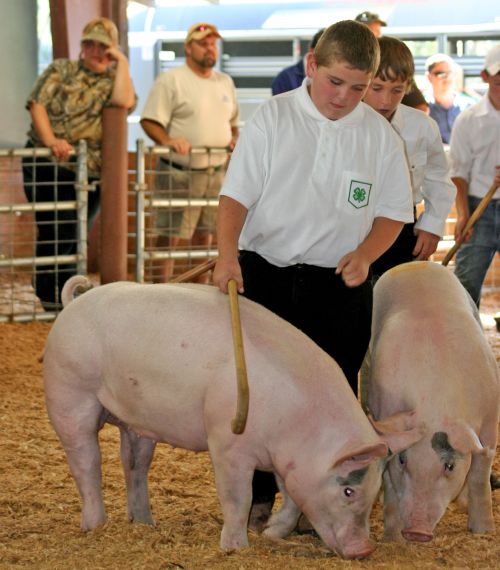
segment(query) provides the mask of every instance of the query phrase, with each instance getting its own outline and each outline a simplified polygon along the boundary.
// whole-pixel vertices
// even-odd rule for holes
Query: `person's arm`
[[[56,137],[53,131],[47,111],[44,105],[36,102],[32,101],[30,105],[30,112],[33,124],[34,127],[44,146],[45,146],[51,149],[54,156],[58,159],[67,160],[71,152],[74,150],[72,145],[65,139],[61,139]]]
[[[173,147],[174,151],[179,154],[184,155],[188,154],[191,148],[191,144],[184,137],[172,138],[170,137],[164,127],[159,123],[150,119],[141,119],[140,124],[145,132],[157,145],[164,146],[169,146]]]
[[[352,287],[361,285],[366,279],[368,275],[370,265],[388,249],[394,243],[405,223],[383,217],[377,217],[374,221],[371,230],[363,242],[359,245],[357,249],[343,256],[339,262],[335,273],[341,274],[343,280],[347,286]]]
[[[455,204],[456,204],[457,220],[455,226],[455,239],[457,239],[461,236],[470,216],[468,201],[468,194],[469,184],[464,178],[458,177],[452,177],[453,182],[457,188],[457,192]],[[465,239],[469,239],[472,231],[471,231]]]
[[[227,293],[228,289],[228,281],[233,278],[236,281],[238,290],[241,294],[244,291],[242,274],[238,259],[238,240],[248,212],[247,208],[237,201],[227,196],[221,195],[219,203],[217,217],[217,231],[218,257],[213,274],[213,282],[222,292]]]
[[[229,146],[230,149],[233,150],[235,146],[239,136],[239,128],[236,126],[231,126],[231,140]]]
[[[415,226],[415,232],[417,239],[415,247],[412,253],[416,260],[427,260],[436,250],[440,239],[443,234],[446,221],[456,196],[456,189],[448,174],[448,165],[437,125],[429,119],[426,123],[428,129],[421,135],[421,143],[425,144],[426,154],[425,163],[420,165],[419,171],[414,173],[417,177],[415,183],[420,187],[421,195],[424,200],[424,211],[420,216]]]
[[[130,74],[129,65],[127,58],[117,47],[110,47],[106,52],[110,59],[117,62],[115,79],[113,89],[111,96],[111,104],[118,107],[129,109],[133,107],[135,102],[135,95],[134,88]]]

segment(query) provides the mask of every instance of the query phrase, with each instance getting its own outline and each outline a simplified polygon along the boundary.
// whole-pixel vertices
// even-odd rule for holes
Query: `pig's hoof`
[[[388,531],[384,532],[383,541],[386,542],[396,542],[403,543],[404,539],[400,531],[392,531],[386,532]]]
[[[222,550],[228,553],[238,550],[249,546],[247,534],[232,534],[228,532],[223,528],[221,535],[220,546]]]
[[[271,515],[274,500],[269,502],[261,503],[254,503],[251,508],[248,523],[248,527],[249,529],[259,533],[263,531]]]
[[[493,521],[485,521],[481,523],[477,523],[473,525],[469,525],[468,528],[469,531],[475,534],[483,534],[493,532],[495,531],[495,525]]]

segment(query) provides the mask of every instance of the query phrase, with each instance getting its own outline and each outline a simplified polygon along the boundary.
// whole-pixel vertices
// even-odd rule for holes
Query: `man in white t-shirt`
[[[190,198],[217,198],[222,182],[229,151],[233,148],[238,135],[239,112],[234,83],[228,75],[214,70],[218,55],[217,41],[221,37],[215,25],[201,22],[190,27],[185,40],[186,64],[160,74],[150,91],[141,116],[141,125],[148,136],[158,145],[171,147],[171,153],[160,160],[158,165],[161,173],[157,178],[156,187],[159,197]],[[191,239],[194,247],[199,246],[205,249],[210,246],[215,228],[215,208],[190,207],[186,208],[158,210],[156,217],[156,230],[159,236],[157,245],[161,247],[176,247],[181,239]],[[166,260],[160,266],[161,274],[155,281],[167,282],[173,273],[173,260]],[[201,151],[200,147],[207,147],[209,152]]]
[[[218,215],[218,259],[214,272],[214,283],[225,293],[229,279],[235,280],[241,293],[265,306],[300,329],[335,359],[344,372],[353,391],[357,394],[357,375],[368,346],[371,325],[372,287],[369,277],[370,264],[393,243],[405,222],[413,222],[413,209],[410,182],[402,142],[386,120],[361,101],[380,61],[378,41],[366,25],[350,20],[336,23],[324,31],[313,53],[308,56],[306,78],[300,88],[269,98],[246,125],[235,148],[221,193]],[[264,472],[254,478],[251,523],[256,527],[267,515],[275,497]]]
[[[451,177],[457,188],[456,206],[457,210],[457,221],[455,231],[456,240],[460,237],[471,215],[492,184],[500,187],[500,45],[496,45],[488,52],[481,77],[488,85],[488,91],[480,102],[461,113],[454,124],[450,144]],[[498,189],[488,206],[471,231],[466,241],[457,252],[455,274],[467,290],[479,308],[483,282],[491,263],[500,250],[500,189]]]

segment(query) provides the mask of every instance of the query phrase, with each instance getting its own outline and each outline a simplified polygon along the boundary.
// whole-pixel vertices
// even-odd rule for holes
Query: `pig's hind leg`
[[[138,435],[123,424],[120,425],[121,445],[121,458],[124,471],[127,490],[128,516],[129,521],[154,525],[155,523],[151,513],[150,507],[148,487],[148,473],[153,457],[156,444],[153,440]]]
[[[263,533],[266,536],[272,538],[284,538],[290,534],[296,527],[301,513],[300,510],[286,491],[283,480],[280,477],[276,476],[277,483],[282,496],[282,502],[278,511],[271,516]]]
[[[76,386],[77,382],[65,382],[64,387],[51,380],[51,376],[46,375],[45,388],[47,410],[52,424],[63,446],[71,472],[75,480],[82,502],[81,526],[82,530],[90,530],[106,522],[106,516],[102,497],[101,482],[101,456],[98,439],[98,432],[104,422],[105,411],[103,407],[94,395],[88,391],[79,390]]]

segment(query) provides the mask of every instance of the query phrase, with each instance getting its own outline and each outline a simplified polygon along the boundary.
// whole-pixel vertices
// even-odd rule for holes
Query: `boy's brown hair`
[[[388,36],[385,36],[378,39],[380,50],[380,63],[375,76],[384,81],[394,81],[398,80],[407,83],[407,91],[410,89],[415,70],[413,57],[411,52],[404,42],[396,38]]]
[[[377,39],[367,26],[353,20],[344,20],[336,23],[325,30],[314,50],[315,60],[318,66],[328,67],[334,62],[343,62],[354,68],[374,74],[379,64],[379,47]]]

